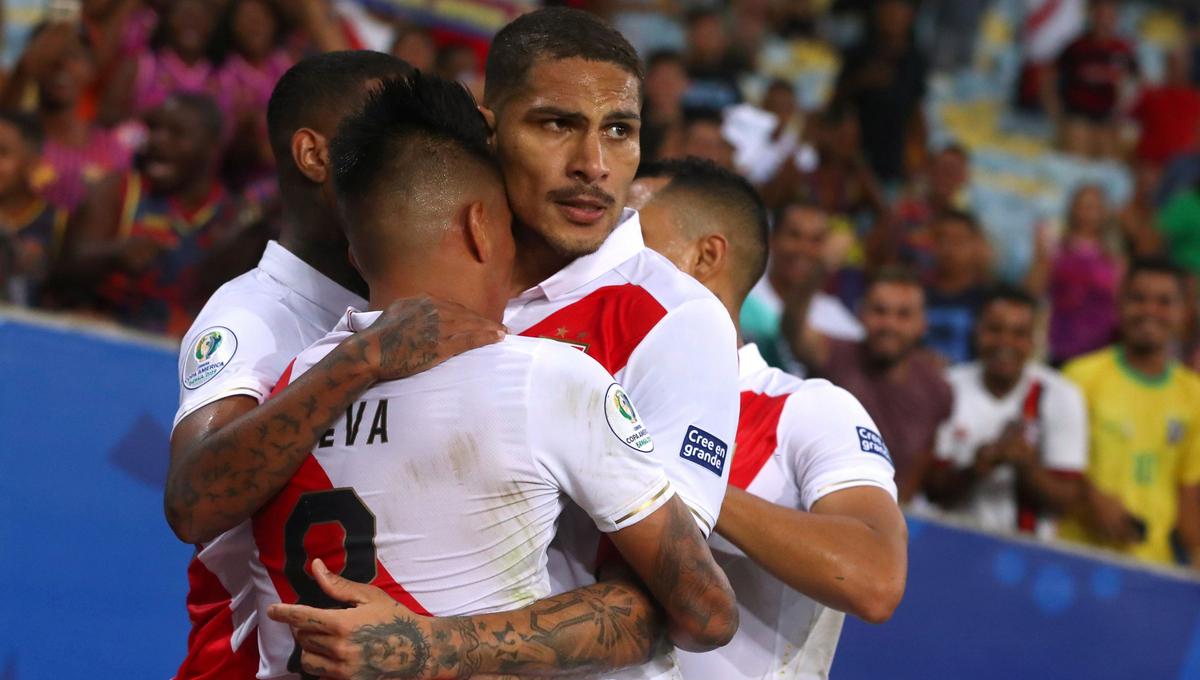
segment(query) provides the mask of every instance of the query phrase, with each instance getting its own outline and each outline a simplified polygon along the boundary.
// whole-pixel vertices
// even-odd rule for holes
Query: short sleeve
[[[786,459],[785,463],[793,472],[803,509],[807,511],[822,497],[844,489],[861,486],[872,486],[884,489],[896,500],[897,489],[894,479],[895,473],[890,454],[877,426],[858,400],[845,390],[825,381],[809,381],[812,383],[790,397],[782,415],[786,427],[781,449]]]
[[[590,357],[567,345],[545,339],[537,350],[530,373],[527,405],[529,446],[535,465],[550,485],[557,487],[589,516],[600,531],[610,533],[634,524],[653,513],[675,494],[655,453],[656,443],[633,401],[603,368]]]
[[[218,400],[233,396],[249,396],[261,402],[265,399],[289,361],[294,358],[294,348],[303,344],[298,341],[284,345],[293,348],[292,353],[286,352],[279,341],[278,334],[287,332],[293,321],[273,327],[269,320],[245,308],[231,308],[216,314],[202,316],[181,343],[178,367],[180,401],[173,426],[195,411]]]
[[[1042,453],[1043,464],[1048,470],[1064,472],[1084,472],[1087,467],[1087,440],[1088,436],[1087,417],[1082,394],[1074,384],[1063,379],[1050,385],[1046,392],[1042,420],[1042,427],[1044,447]]]
[[[692,511],[706,537],[715,525],[724,497],[730,469],[740,403],[736,333],[728,312],[714,297],[689,301],[670,311],[646,336],[632,354],[622,375],[622,382],[639,409],[655,439],[655,454],[679,495]]]

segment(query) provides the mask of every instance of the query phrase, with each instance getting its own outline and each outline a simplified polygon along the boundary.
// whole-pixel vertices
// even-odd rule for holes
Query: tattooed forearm
[[[648,596],[630,581],[600,583],[545,599],[519,610],[466,617],[426,618],[401,615],[386,624],[360,626],[350,637],[361,659],[361,670],[354,675],[357,680],[448,678],[465,678],[480,675],[515,675],[523,677],[564,677],[610,670],[645,663],[664,640],[659,613]]]
[[[218,415],[200,411],[181,422],[172,439],[172,459],[163,500],[168,520],[180,539],[190,542],[208,541],[246,519],[275,495],[287,482],[327,430],[366,389],[377,380],[397,378],[423,370],[438,359],[439,323],[437,311],[428,299],[398,302],[368,329],[349,338],[280,393],[256,408],[242,405],[221,415],[222,401],[206,407]]]

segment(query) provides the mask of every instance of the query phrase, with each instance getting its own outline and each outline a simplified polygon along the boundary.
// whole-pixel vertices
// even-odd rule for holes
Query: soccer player
[[[636,211],[623,209],[639,160],[641,63],[631,45],[618,33],[588,12],[551,7],[524,15],[498,32],[489,54],[483,112],[489,124],[514,215],[517,250],[512,289],[503,323],[514,333],[569,343],[594,358],[622,383],[654,436],[654,452],[705,534],[712,530],[724,496],[738,408],[736,333],[725,309],[711,293],[659,255],[645,248]],[[565,514],[549,559],[554,592],[561,593],[596,583],[595,568],[604,556],[598,532],[586,516]],[[274,616],[315,619],[342,630],[370,633],[398,617],[365,589],[351,589],[372,605],[330,613],[276,607]],[[671,650],[659,647],[650,662],[612,677],[662,678],[676,672]],[[340,658],[360,659],[375,640],[349,633],[337,638],[347,646]],[[624,626],[646,613],[624,605],[609,610]],[[647,645],[655,633],[641,625],[642,634],[629,636]],[[353,675],[354,667],[341,665],[338,677]],[[590,627],[595,617],[580,619]]]
[[[1140,559],[1167,564],[1178,560],[1200,569],[1200,377],[1172,358],[1172,347],[1184,322],[1186,281],[1183,271],[1168,262],[1151,260],[1132,263],[1118,301],[1122,342],[1072,361],[1064,369],[1064,375],[1078,385],[1087,401],[1090,445],[1087,475],[1093,487],[1083,510],[1083,522],[1065,520],[1059,530],[1063,537],[1113,549]]]
[[[687,507],[674,495],[637,408],[601,366],[565,343],[513,336],[496,345],[473,350],[415,377],[374,385],[323,438],[288,486],[254,518],[254,534],[268,579],[256,578],[260,598],[327,606],[333,603],[305,571],[306,559],[341,560],[343,576],[377,585],[418,613],[448,616],[514,609],[551,593],[545,554],[569,498],[606,534],[665,609],[676,639],[706,650],[729,639],[737,625],[733,597]],[[488,144],[489,129],[462,85],[416,74],[381,86],[362,110],[343,123],[332,149],[336,185],[355,262],[370,286],[370,310],[380,310],[398,298],[426,293],[458,302],[498,321],[506,305],[515,249],[503,185]],[[509,668],[465,666],[461,655],[435,652],[449,634],[457,644],[494,635],[489,627],[449,618],[427,639],[414,620],[392,623],[388,638],[410,651],[402,671],[438,677],[503,672]],[[264,666],[258,677],[275,678],[300,669],[300,654],[286,625],[264,621],[261,632]],[[281,382],[297,377],[334,347],[373,323],[379,312],[350,312],[330,335],[301,354]],[[327,674],[320,665],[305,666],[314,676]]]
[[[906,578],[907,528],[897,504],[893,470],[886,447],[869,415],[852,395],[824,380],[802,380],[767,365],[754,344],[739,349],[741,409],[729,490],[711,544],[718,563],[726,570],[739,601],[741,626],[730,645],[709,654],[680,654],[684,677],[728,680],[740,678],[827,677],[846,611],[872,622],[886,621],[901,598]],[[637,183],[654,192],[641,213],[647,245],[669,255],[673,262],[705,284],[723,302],[733,320],[766,266],[768,233],[766,213],[756,192],[744,179],[704,161],[689,159],[642,166]]]
[[[999,288],[991,292],[981,305],[975,332],[975,344],[980,360],[950,368],[946,375],[955,396],[951,417],[938,432],[935,464],[930,470],[925,483],[928,496],[990,530],[1030,532],[1047,539],[1056,536],[1055,519],[1076,506],[1087,488],[1082,475],[1087,466],[1087,431],[1084,401],[1076,386],[1053,369],[1031,361],[1036,343],[1037,301],[1021,289]]]
[[[347,260],[345,236],[333,202],[327,144],[342,117],[362,100],[373,83],[405,74],[408,66],[391,57],[366,51],[331,53],[305,59],[288,71],[277,85],[267,114],[285,215],[280,241],[269,243],[257,267],[221,287],[206,304],[182,342],[179,361],[180,406],[175,418],[165,499],[167,519],[180,539],[199,545],[189,569],[188,609],[192,624],[188,654],[176,677],[252,677],[258,666],[256,612],[248,566],[254,547],[246,517],[280,490],[326,430],[377,379],[402,377],[453,354],[502,337],[501,327],[457,306],[424,299],[396,303],[369,329],[330,353],[304,376],[259,407],[286,366],[300,351],[326,334],[349,307],[365,308],[365,285]]]

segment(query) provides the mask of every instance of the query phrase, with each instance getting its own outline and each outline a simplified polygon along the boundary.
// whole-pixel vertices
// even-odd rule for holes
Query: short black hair
[[[981,312],[996,303],[1003,302],[1023,306],[1036,313],[1039,307],[1039,301],[1025,289],[1008,284],[997,284],[986,292],[979,307]]]
[[[688,107],[683,112],[683,125],[685,130],[697,124],[713,124],[719,127],[723,126],[723,113],[718,109],[707,107]]]
[[[688,157],[680,159],[658,160],[642,164],[637,171],[637,178],[669,178],[668,182],[657,195],[685,193],[690,204],[696,206],[706,214],[720,214],[716,221],[729,241],[735,264],[742,294],[747,294],[765,272],[768,256],[769,219],[767,209],[757,191],[745,178],[706,159]]]
[[[582,10],[563,7],[548,7],[522,15],[501,29],[494,38],[486,61],[484,102],[495,108],[525,81],[528,73],[538,59],[545,58],[556,60],[575,58],[612,64],[635,76],[640,86],[644,78],[642,63],[636,51],[620,33],[598,17]]]
[[[828,211],[819,204],[815,199],[801,197],[791,199],[781,205],[773,212],[772,217],[771,226],[772,234],[782,224],[789,212],[796,210],[807,210],[828,215]]]
[[[35,116],[18,110],[4,109],[0,111],[0,122],[10,125],[15,128],[24,142],[36,151],[40,151],[44,141],[44,131],[40,122]]]
[[[864,296],[878,286],[889,284],[914,287],[925,290],[919,278],[911,269],[900,266],[888,266],[882,268],[870,277],[864,292]]]
[[[219,106],[213,97],[205,93],[185,91],[180,90],[168,95],[164,103],[173,101],[196,114],[199,118],[205,130],[214,140],[220,138],[223,127],[223,115]]]
[[[1127,288],[1135,277],[1142,274],[1156,274],[1168,276],[1176,280],[1182,294],[1186,294],[1188,277],[1187,271],[1166,257],[1147,257],[1133,260],[1129,265],[1124,278],[1124,284]]]
[[[459,158],[477,163],[498,174],[488,141],[487,123],[466,88],[462,84],[416,72],[405,78],[387,80],[368,96],[361,109],[344,119],[331,146],[330,154],[338,200],[351,209],[376,203],[380,186],[394,187],[424,179],[424,173]]]
[[[406,62],[388,54],[363,50],[330,52],[305,58],[293,65],[276,83],[267,107],[268,134],[277,165],[282,168],[291,166],[291,138],[298,129],[315,126],[321,117],[332,110],[340,111],[352,109],[360,102],[364,84],[374,80],[387,80],[407,75],[413,70]]]

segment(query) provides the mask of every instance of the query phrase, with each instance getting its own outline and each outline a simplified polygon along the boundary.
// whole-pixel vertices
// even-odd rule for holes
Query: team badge
[[[1180,419],[1174,418],[1169,418],[1167,424],[1167,444],[1172,446],[1177,444],[1182,440],[1185,428],[1183,423]]]
[[[206,329],[199,334],[189,353],[182,372],[181,381],[186,389],[196,389],[209,381],[228,365],[236,352],[238,343],[235,334],[227,328],[218,326]]]
[[[652,452],[654,448],[652,438],[642,422],[639,415],[623,390],[618,384],[614,383],[607,390],[605,398],[605,415],[609,426],[613,433],[626,444],[636,450],[647,453]]]

